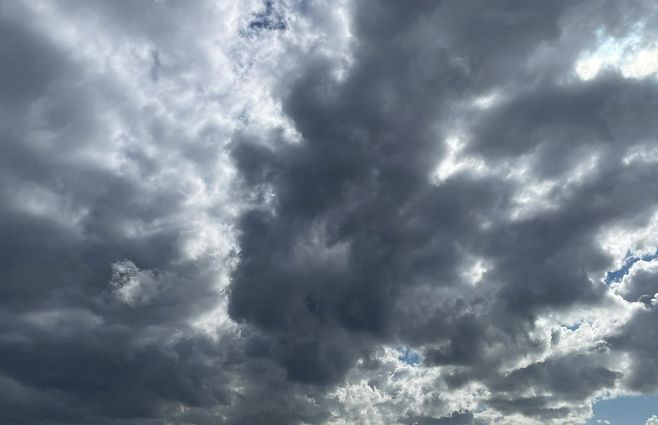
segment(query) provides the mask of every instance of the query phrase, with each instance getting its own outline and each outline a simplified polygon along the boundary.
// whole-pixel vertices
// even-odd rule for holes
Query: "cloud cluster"
[[[28,424],[432,424],[583,424],[597,398],[658,391],[658,271],[655,252],[658,245],[658,81],[650,53],[655,46],[658,10],[650,1],[454,2],[343,1],[153,2],[62,1],[0,4],[0,149],[0,422]]]

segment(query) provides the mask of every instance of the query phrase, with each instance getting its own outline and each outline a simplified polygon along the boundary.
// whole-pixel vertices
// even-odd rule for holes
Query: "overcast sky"
[[[653,0],[465,0],[223,0],[0,0],[0,423],[10,425],[512,425],[658,425],[658,314],[658,8]]]

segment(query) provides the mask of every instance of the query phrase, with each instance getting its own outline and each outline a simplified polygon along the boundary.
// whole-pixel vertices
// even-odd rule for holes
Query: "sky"
[[[658,406],[658,396],[654,395],[650,396],[644,395],[636,395],[634,396],[624,396],[600,401],[594,405],[594,414],[587,425],[637,423],[641,424],[654,425],[658,424],[658,418],[651,414],[656,412],[656,406]],[[651,418],[644,422],[647,417]],[[654,418],[652,422],[651,417]]]
[[[0,423],[20,425],[658,425],[658,8],[653,0],[458,1],[446,0],[193,0],[0,0]]]

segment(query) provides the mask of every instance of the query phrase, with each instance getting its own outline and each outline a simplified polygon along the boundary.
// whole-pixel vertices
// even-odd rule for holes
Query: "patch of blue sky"
[[[398,358],[401,361],[409,365],[415,366],[421,363],[421,357],[419,354],[408,347],[404,346],[401,346],[396,349],[400,354]]]
[[[628,274],[633,265],[640,261],[652,261],[658,259],[658,248],[653,254],[649,254],[642,256],[637,256],[630,252],[627,252],[626,256],[625,256],[623,265],[619,269],[612,271],[606,273],[605,283],[608,284],[618,282],[622,280],[624,276]]]
[[[264,0],[264,6],[265,10],[263,12],[255,14],[253,19],[249,24],[249,29],[266,30],[287,30],[287,25],[283,16],[275,10],[274,0]]]
[[[582,324],[582,322],[576,322],[570,325],[564,326],[571,331],[575,331],[580,328],[580,327]]]
[[[654,415],[658,415],[658,394],[652,395],[630,396],[619,397],[614,399],[597,401],[593,407],[594,413],[593,417],[585,425],[599,425],[608,423],[611,425],[645,425],[647,419]]]

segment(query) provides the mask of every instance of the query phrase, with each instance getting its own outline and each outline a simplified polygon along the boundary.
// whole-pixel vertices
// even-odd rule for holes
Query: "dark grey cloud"
[[[452,415],[447,417],[438,418],[426,417],[415,417],[407,419],[403,423],[414,425],[466,425],[473,424],[473,414],[469,412],[464,413],[462,412],[457,412]]]
[[[552,74],[537,74],[527,59],[542,45],[561,45],[563,16],[594,8],[590,5],[550,3],[544,11],[532,4],[482,6],[427,3],[410,6],[380,2],[357,10],[355,27],[360,43],[355,51],[355,62],[346,81],[335,82],[324,59],[309,59],[310,64],[283,104],[305,142],[291,145],[276,140],[274,148],[250,139],[237,140],[233,155],[248,185],[270,188],[276,196],[273,208],[249,212],[241,222],[241,259],[231,287],[230,310],[233,318],[257,325],[281,338],[285,351],[283,363],[291,378],[325,383],[341,379],[365,344],[401,341],[425,348],[425,365],[472,368],[463,375],[481,380],[516,350],[492,354],[490,348],[499,343],[522,344],[518,353],[545,351],[544,343],[528,338],[539,315],[603,303],[607,288],[591,278],[612,265],[598,244],[599,232],[610,224],[645,217],[655,209],[655,198],[641,182],[656,181],[648,167],[625,168],[622,154],[656,132],[649,117],[656,113],[654,80],[633,81],[609,74],[589,82],[565,81]],[[555,208],[544,208],[526,218],[509,220],[516,194],[529,182],[523,179],[518,188],[499,173],[485,179],[464,173],[436,186],[429,177],[441,157],[447,155],[439,141],[450,136],[451,119],[461,119],[469,142],[466,154],[481,158],[491,166],[527,167],[534,179],[559,179],[552,195]],[[547,367],[525,368],[513,375],[527,388],[535,379],[559,397],[533,399],[520,413],[556,418],[572,413],[568,407],[552,408],[551,401],[584,399],[615,384],[618,374],[604,367],[583,370],[578,386],[558,385],[557,376],[570,370],[566,359]],[[473,117],[455,116],[455,103],[498,85],[513,84],[500,105]],[[468,255],[485,258],[491,265],[479,289],[464,288],[459,269]],[[572,188],[564,188],[567,173],[595,155],[598,168]],[[436,298],[425,310],[418,307],[420,287]],[[512,402],[494,398],[491,404],[506,412]],[[341,263],[324,261],[330,252],[342,252]],[[308,363],[303,359],[319,359],[339,349],[330,359]]]
[[[595,363],[597,359],[595,355],[589,355],[571,355],[560,358],[555,358],[517,369],[503,377],[499,377],[491,386],[499,394],[527,393],[531,391],[537,394],[544,394],[548,397],[560,399],[567,401],[582,401],[593,395],[596,391],[606,388],[611,388],[622,374]],[[527,398],[520,397],[519,410],[522,411],[527,408]],[[532,404],[541,411],[539,402],[540,398],[536,396]],[[511,399],[504,403],[510,409],[514,406]],[[491,403],[501,403],[500,399],[494,398]],[[545,404],[551,406],[547,399]]]
[[[528,398],[510,399],[512,400],[498,398],[489,400],[488,404],[504,414],[520,413],[528,418],[536,417],[542,420],[549,420],[564,417],[569,414],[569,409],[565,407],[556,408],[552,407],[547,407],[549,400],[545,397],[526,397]]]
[[[181,255],[180,243],[187,229],[176,217],[183,212],[185,196],[161,185],[162,167],[171,167],[155,155],[144,153],[155,136],[159,144],[171,143],[163,135],[149,134],[149,124],[157,126],[157,115],[145,113],[138,119],[147,122],[147,134],[139,134],[129,116],[137,111],[129,93],[108,73],[93,71],[93,65],[74,55],[36,20],[28,20],[29,7],[8,2],[2,4],[0,49],[4,66],[0,78],[2,91],[0,215],[2,219],[0,253],[2,267],[0,353],[2,361],[2,423],[154,423],[172,413],[174,404],[207,408],[232,402],[224,365],[239,350],[238,345],[210,339],[191,327],[189,320],[217,305],[217,263],[205,255],[192,261]],[[129,303],[112,288],[112,264],[119,264],[129,258],[134,273],[131,289],[136,297],[151,284],[158,286],[157,293],[150,294],[147,302]],[[142,139],[122,152],[122,137]],[[111,165],[115,161],[124,161],[129,170],[118,170]],[[122,127],[117,138],[112,119]],[[95,19],[105,18],[98,9],[92,13]],[[58,13],[65,4],[50,4]],[[107,22],[106,32],[119,30]]]
[[[0,2],[0,158],[0,422],[23,424],[334,424],[358,423],[461,424],[574,423],[587,418],[592,400],[604,394],[656,391],[655,271],[650,261],[635,262],[620,282],[605,283],[606,272],[618,269],[625,253],[655,252],[657,86],[654,70],[639,77],[617,64],[585,77],[577,68],[612,37],[628,63],[655,40],[656,7],[647,2],[449,2],[343,1],[335,5],[280,0],[233,5],[228,2],[57,2],[35,5]]]

